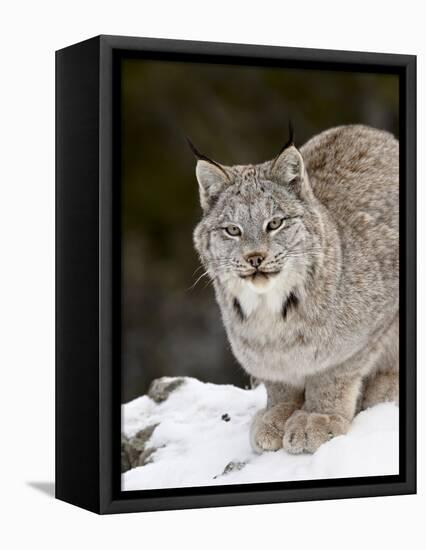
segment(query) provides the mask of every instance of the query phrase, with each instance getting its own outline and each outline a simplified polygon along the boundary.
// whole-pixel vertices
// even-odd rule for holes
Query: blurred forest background
[[[199,273],[194,274],[199,264],[192,242],[192,232],[201,215],[195,171],[195,161],[185,141],[187,135],[203,153],[224,164],[258,163],[273,158],[287,139],[288,118],[293,121],[298,146],[320,131],[340,124],[361,123],[388,130],[398,136],[398,77],[394,75],[175,62],[130,59],[122,61],[122,393],[122,401],[126,402],[144,393],[155,377],[185,375],[216,383],[230,383],[244,387],[250,381],[231,354],[212,287],[204,281],[191,288]]]

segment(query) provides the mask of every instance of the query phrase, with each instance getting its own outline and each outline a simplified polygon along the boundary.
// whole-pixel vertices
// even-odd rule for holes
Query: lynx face
[[[287,149],[273,162],[255,166],[244,166],[226,167],[201,159],[197,165],[197,177],[199,182],[201,203],[204,210],[204,216],[194,233],[195,245],[210,276],[237,294],[247,287],[258,295],[268,292],[278,285],[288,287],[287,292],[306,276],[309,254],[315,247],[313,232],[308,231],[313,222],[310,204],[312,198],[303,166],[303,160],[294,146]]]

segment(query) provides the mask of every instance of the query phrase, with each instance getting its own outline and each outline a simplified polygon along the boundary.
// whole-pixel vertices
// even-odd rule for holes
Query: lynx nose
[[[248,255],[247,255],[245,259],[252,267],[257,268],[259,267],[265,258],[262,254],[258,253],[253,253]]]

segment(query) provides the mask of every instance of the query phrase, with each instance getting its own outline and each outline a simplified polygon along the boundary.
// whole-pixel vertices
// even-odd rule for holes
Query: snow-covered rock
[[[349,433],[327,442],[313,455],[291,455],[282,450],[258,455],[252,451],[249,441],[249,425],[255,412],[266,405],[266,389],[261,385],[254,389],[246,390],[229,385],[219,385],[204,383],[192,378],[176,379],[163,378],[156,382],[147,396],[143,396],[123,405],[122,411],[125,454],[129,451],[131,469],[122,474],[122,490],[133,490],[221,484],[301,480],[398,474],[398,407],[392,403],[384,403],[362,412],[355,418]]]

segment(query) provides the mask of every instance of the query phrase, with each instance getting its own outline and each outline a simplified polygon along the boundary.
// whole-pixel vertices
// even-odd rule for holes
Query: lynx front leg
[[[361,375],[349,374],[343,370],[333,369],[333,371],[319,374],[306,379],[305,396],[305,402],[302,410],[296,410],[287,421],[284,430],[283,447],[287,452],[295,454],[306,452],[313,453],[324,443],[336,436],[346,433],[354,416],[358,397],[361,387]]]
[[[287,420],[295,410],[301,407],[303,403],[303,391],[286,385],[265,382],[268,399],[266,408],[258,411],[254,417],[251,425],[250,436],[252,446],[255,451],[259,453],[266,451],[275,451],[281,448],[283,444],[284,427]]]

